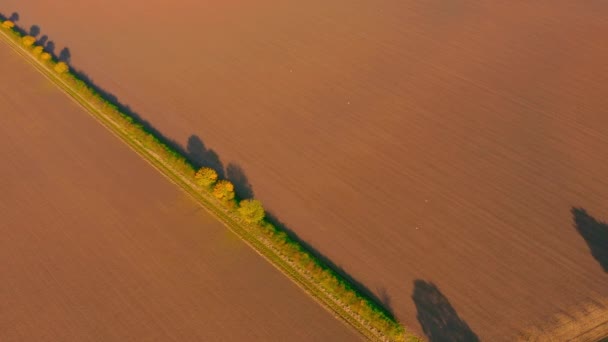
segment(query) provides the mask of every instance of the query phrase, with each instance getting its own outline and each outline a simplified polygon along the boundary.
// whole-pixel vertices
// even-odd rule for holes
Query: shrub
[[[28,47],[33,45],[36,41],[36,38],[32,36],[28,35],[26,37],[25,35],[22,39],[23,44]]]
[[[51,59],[51,55],[50,54],[46,52],[42,52],[40,56],[40,59],[44,60],[42,61],[47,61]]]
[[[213,195],[220,200],[227,203],[233,200],[235,196],[234,189],[234,185],[230,182],[226,180],[220,180],[215,186],[213,190]]]
[[[2,27],[6,28],[11,29],[15,26],[14,22],[10,21],[11,20],[7,20],[2,23]]]
[[[265,212],[261,202],[257,200],[249,199],[241,201],[238,210],[240,214],[246,222],[251,223],[257,223],[261,221],[265,216]]]
[[[44,51],[42,46],[35,46],[32,51],[33,54],[37,56],[38,56]]]
[[[208,188],[214,185],[216,182],[218,178],[218,174],[217,173],[214,169],[206,167],[203,167],[197,171],[195,175],[195,179],[197,184],[204,187]]]
[[[68,71],[69,69],[68,65],[64,62],[59,62],[55,65],[54,69],[57,73],[62,74]]]

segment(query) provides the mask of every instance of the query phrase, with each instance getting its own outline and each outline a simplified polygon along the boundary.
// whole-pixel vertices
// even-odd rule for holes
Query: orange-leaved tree
[[[220,200],[226,203],[226,204],[230,204],[232,200],[233,200],[235,196],[234,189],[234,185],[229,181],[225,180],[221,180],[215,184],[213,191],[213,195]]]

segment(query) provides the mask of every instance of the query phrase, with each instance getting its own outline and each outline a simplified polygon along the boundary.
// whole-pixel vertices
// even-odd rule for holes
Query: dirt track
[[[439,331],[433,316],[416,314],[434,298],[442,298],[446,311],[437,311],[485,340],[508,340],[529,325],[541,324],[558,313],[608,296],[608,275],[575,225],[571,207],[583,207],[596,221],[608,221],[608,86],[608,4],[600,1],[366,1],[225,1],[213,3],[180,0],[171,2],[115,1],[83,5],[74,0],[56,4],[39,1],[5,0],[1,12],[19,11],[23,26],[35,24],[56,43],[56,53],[68,45],[73,64],[166,134],[200,157],[212,158],[211,147],[254,192],[287,226],[383,299],[408,326]]]
[[[218,341],[281,340],[322,341],[359,339],[358,334],[338,321],[181,192],[84,112],[0,41],[0,108],[1,124],[0,211],[0,279],[0,341]]]

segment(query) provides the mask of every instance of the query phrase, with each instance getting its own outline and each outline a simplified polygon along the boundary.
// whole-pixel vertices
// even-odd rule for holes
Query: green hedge
[[[146,151],[138,150],[147,159],[154,158],[173,175],[169,174],[170,178],[180,177],[177,183],[191,193],[196,192],[195,196],[209,210],[240,236],[303,287],[312,295],[329,307],[337,315],[352,325],[370,339],[377,340],[404,341],[419,341],[418,337],[408,332],[381,306],[363,294],[337,272],[322,262],[303,246],[266,219],[254,224],[247,223],[239,215],[237,206],[227,206],[214,197],[210,188],[198,185],[195,179],[196,170],[188,159],[167,144],[132,117],[120,111],[118,106],[105,99],[84,81],[78,78],[71,70],[64,70],[55,57],[43,61],[44,52],[34,44],[28,44],[28,38],[24,41],[17,28],[10,25],[0,25],[0,29],[16,44],[26,51],[30,52],[32,57],[46,68],[45,72],[68,85],[70,91],[87,102],[89,110],[101,113],[115,127],[109,127],[118,133],[124,139],[131,139],[130,145],[138,144]]]

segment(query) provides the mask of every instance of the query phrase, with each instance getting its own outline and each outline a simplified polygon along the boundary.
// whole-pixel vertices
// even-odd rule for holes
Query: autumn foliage
[[[67,72],[69,69],[68,65],[64,62],[59,62],[55,65],[54,69],[57,73],[61,74]]]
[[[230,181],[226,180],[220,180],[215,186],[213,190],[213,195],[218,199],[223,202],[228,203],[232,201],[235,197],[234,186]]]
[[[203,167],[196,172],[195,177],[196,183],[201,186],[208,188],[214,185],[218,179],[218,175],[216,171],[212,169],[207,167]]]
[[[29,36],[24,36],[22,39],[23,44],[28,47],[33,45],[36,41],[36,38],[28,35]]]
[[[240,202],[239,206],[238,211],[242,218],[248,223],[258,223],[264,219],[265,213],[262,203],[259,200],[250,199],[244,200]]]
[[[32,51],[33,54],[37,56],[38,56],[44,51],[42,46],[35,46]]]
[[[2,23],[2,27],[6,28],[11,29],[15,26],[14,22],[10,21],[11,20],[7,20]]]
[[[91,113],[115,124],[112,129],[118,131],[125,136],[124,140],[147,152],[141,154],[159,163],[159,169],[180,184],[184,180],[182,187],[201,200],[204,205],[236,233],[296,281],[312,290],[311,294],[341,315],[346,320],[360,327],[368,327],[366,335],[378,337],[384,341],[419,341],[416,337],[407,332],[395,319],[380,306],[352,286],[347,279],[319,259],[304,246],[287,234],[284,230],[265,218],[265,210],[260,201],[251,199],[243,200],[236,206],[234,185],[229,180],[219,180],[218,174],[214,169],[203,167],[197,171],[183,155],[168,145],[153,132],[149,131],[133,117],[121,111],[116,103],[110,102],[96,91],[93,87],[69,70],[69,66],[64,62],[55,62],[52,55],[44,50],[42,46],[35,46],[35,39],[24,37],[11,21],[3,21],[1,27],[10,29],[0,33],[5,34],[21,49],[30,52],[34,58],[39,58],[51,79],[61,79],[58,86],[70,88],[70,94],[80,102],[84,101],[94,109]],[[215,197],[224,206],[218,205]],[[241,225],[244,220],[248,225]]]

